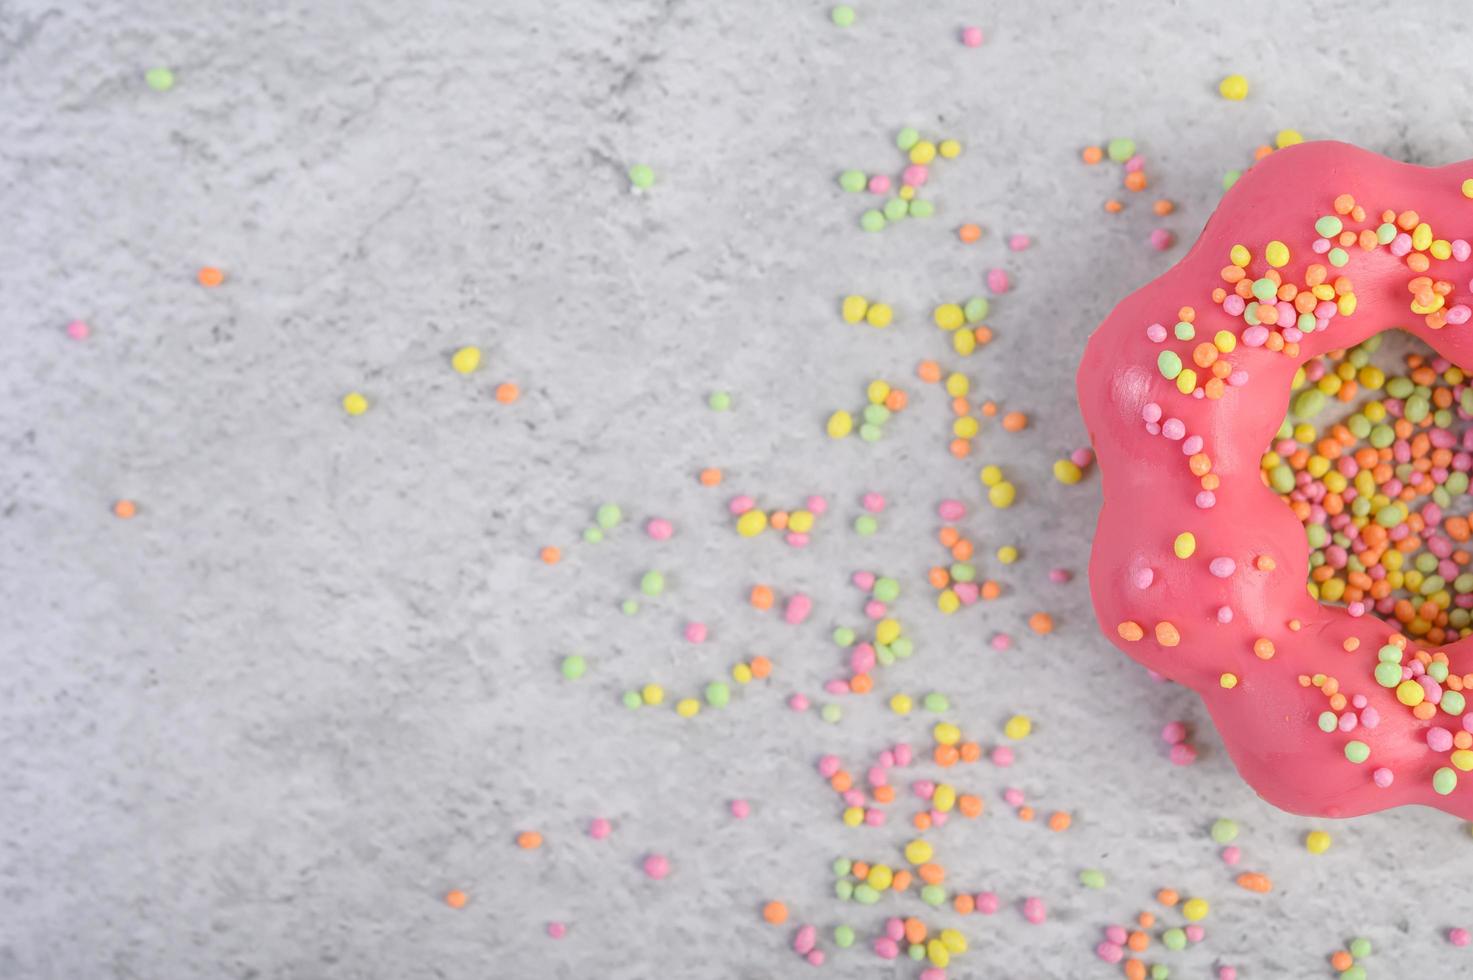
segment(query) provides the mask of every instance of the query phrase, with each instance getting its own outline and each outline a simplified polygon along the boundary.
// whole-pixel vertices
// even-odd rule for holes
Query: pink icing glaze
[[[1302,337],[1296,358],[1260,346],[1267,335],[1210,300],[1221,279],[1232,245],[1242,243],[1254,254],[1249,277],[1263,276],[1265,244],[1278,239],[1290,248],[1284,281],[1303,283],[1306,266],[1326,259],[1315,253],[1315,220],[1332,213],[1335,196],[1350,193],[1368,214],[1349,228],[1377,227],[1383,210],[1415,210],[1440,239],[1473,238],[1473,202],[1461,195],[1462,180],[1473,176],[1473,162],[1432,169],[1402,164],[1342,143],[1316,142],[1277,151],[1258,163],[1233,186],[1189,253],[1168,272],[1121,302],[1090,339],[1078,375],[1079,400],[1099,462],[1104,498],[1089,571],[1096,616],[1117,646],[1148,668],[1201,694],[1241,775],[1266,801],[1294,813],[1344,818],[1405,804],[1430,805],[1465,819],[1473,818],[1473,773],[1464,773],[1450,795],[1437,794],[1432,773],[1451,762],[1428,745],[1429,726],[1460,727],[1460,720],[1439,711],[1430,721],[1419,720],[1373,677],[1378,651],[1396,629],[1369,613],[1356,617],[1344,608],[1318,604],[1305,590],[1308,550],[1304,528],[1260,478],[1259,459],[1282,421],[1293,375],[1303,361],[1359,342],[1384,329],[1403,325],[1456,365],[1473,366],[1473,329],[1452,325],[1434,331],[1409,309],[1411,271],[1394,248],[1349,246],[1349,265],[1329,272],[1351,278],[1358,304],[1352,314],[1329,317]],[[1190,367],[1192,348],[1225,328],[1240,339],[1229,355],[1235,380],[1218,401],[1184,395],[1156,369],[1162,349],[1176,350]],[[1200,480],[1184,465],[1179,443],[1148,433],[1152,415],[1180,420],[1186,433],[1203,436],[1219,484],[1211,510],[1199,507]],[[1322,732],[1315,721],[1328,707],[1326,694],[1298,678],[1319,673],[1337,677],[1342,693],[1364,705],[1359,717],[1380,719],[1374,727]],[[1188,305],[1196,309],[1196,340],[1154,344],[1143,329]],[[1433,260],[1428,276],[1458,284],[1447,304],[1468,303],[1469,269],[1453,260]],[[1455,675],[1473,670],[1473,637],[1443,647]],[[1195,535],[1195,552],[1184,561],[1173,554],[1173,540],[1186,530]],[[1346,759],[1345,747],[1353,738],[1370,746],[1370,757],[1359,765]],[[1162,645],[1153,631],[1160,622],[1170,622],[1180,633],[1179,645]],[[1145,636],[1131,643],[1117,635],[1117,625],[1129,621],[1141,625]],[[1226,578],[1213,576],[1212,562],[1225,556],[1236,565]],[[1254,654],[1259,639],[1272,641],[1271,660]],[[1141,568],[1155,570],[1149,588],[1138,587]],[[1225,671],[1239,678],[1231,690],[1219,684]],[[1274,560],[1271,571],[1256,567],[1260,555]],[[1360,641],[1354,652],[1343,648],[1348,637]]]

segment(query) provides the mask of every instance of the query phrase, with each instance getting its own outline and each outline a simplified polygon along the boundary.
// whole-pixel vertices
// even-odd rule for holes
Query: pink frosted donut
[[[1145,667],[1200,693],[1241,775],[1270,803],[1296,813],[1344,818],[1403,804],[1423,804],[1473,819],[1473,717],[1463,691],[1473,687],[1473,636],[1438,649],[1409,638],[1363,609],[1321,604],[1307,593],[1308,547],[1303,525],[1264,482],[1258,462],[1282,421],[1296,369],[1311,358],[1356,344],[1383,330],[1403,326],[1456,365],[1473,366],[1468,238],[1473,240],[1473,161],[1434,169],[1399,163],[1342,143],[1316,142],[1289,147],[1262,159],[1233,186],[1189,253],[1169,272],[1123,300],[1090,339],[1077,377],[1079,398],[1102,472],[1103,500],[1089,571],[1096,616],[1117,645]]]

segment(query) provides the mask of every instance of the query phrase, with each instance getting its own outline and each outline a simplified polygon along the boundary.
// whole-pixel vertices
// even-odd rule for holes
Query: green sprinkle
[[[653,597],[662,594],[665,588],[665,578],[660,572],[651,570],[646,572],[641,578],[640,589],[645,595]]]
[[[1402,399],[1409,397],[1415,390],[1415,385],[1408,377],[1397,376],[1387,380],[1385,387],[1386,393],[1392,397]]]
[[[1214,842],[1223,845],[1229,844],[1237,838],[1239,833],[1239,827],[1234,820],[1227,818],[1218,818],[1213,824],[1210,831],[1210,835]]]
[[[841,626],[834,629],[832,636],[834,643],[842,648],[846,648],[852,645],[856,639],[855,631],[851,628]]]
[[[1222,188],[1224,192],[1229,191],[1242,176],[1242,172],[1238,170],[1230,170],[1222,177]]]
[[[896,658],[890,647],[880,644],[876,644],[876,658],[878,662],[884,666],[890,666],[895,662]]]
[[[963,309],[965,319],[970,323],[975,323],[985,319],[990,311],[990,305],[988,300],[982,297],[973,297],[966,302]]]
[[[1317,720],[1318,727],[1322,732],[1329,733],[1334,732],[1338,726],[1338,720],[1336,714],[1332,711],[1327,710],[1320,713]]]
[[[907,949],[907,955],[914,961],[920,961],[924,959],[926,955],[926,947],[922,944],[917,943],[910,945]]]
[[[174,72],[167,68],[160,67],[147,70],[144,77],[147,85],[152,89],[159,92],[169,91],[174,86],[175,80]]]
[[[612,529],[620,523],[623,517],[621,508],[617,504],[611,503],[606,503],[598,507],[596,514],[596,523],[605,530]]]
[[[1440,795],[1448,795],[1456,788],[1458,781],[1457,773],[1451,767],[1440,767],[1435,772],[1433,778],[1433,789]]]
[[[628,174],[629,179],[634,187],[641,189],[647,189],[654,185],[655,179],[654,171],[646,164],[637,164],[630,167]]]
[[[1178,340],[1189,341],[1195,338],[1195,328],[1191,323],[1184,321],[1179,321],[1174,328],[1174,335]]]
[[[846,901],[850,900],[854,897],[855,889],[854,883],[847,880],[837,880],[834,887],[836,896],[841,900]]]
[[[911,217],[924,219],[933,216],[935,208],[933,203],[929,200],[917,199],[909,202],[909,214]]]
[[[1395,688],[1402,681],[1402,666],[1398,663],[1379,663],[1375,669],[1374,674],[1376,681],[1382,686],[1388,688]]]
[[[1395,504],[1388,504],[1378,510],[1375,516],[1376,523],[1386,528],[1393,528],[1400,524],[1403,518],[1403,511],[1401,507]]]
[[[874,208],[866,211],[860,216],[860,224],[863,230],[871,232],[880,232],[886,227],[887,222],[884,214]]]
[[[627,616],[631,616],[637,614],[640,608],[638,601],[633,599],[626,599],[621,602],[621,611]]]
[[[582,533],[582,537],[585,542],[590,543],[601,543],[604,539],[604,534],[599,528],[595,527],[586,528]]]
[[[1349,255],[1343,248],[1335,247],[1330,250],[1327,256],[1328,260],[1332,266],[1338,267],[1342,267],[1348,263]]]
[[[1136,146],[1133,140],[1120,138],[1110,140],[1107,146],[1107,155],[1113,162],[1124,163],[1135,155]]]
[[[1339,973],[1340,980],[1367,980],[1367,973],[1363,966],[1356,964]]]
[[[870,422],[864,422],[859,429],[859,434],[862,440],[868,442],[878,442],[883,436],[883,430],[880,426]]]
[[[850,927],[842,924],[835,927],[833,931],[833,940],[836,946],[840,948],[848,948],[852,946],[855,940],[855,931]]]
[[[847,5],[839,5],[832,8],[830,16],[833,23],[838,26],[843,27],[847,27],[852,26],[856,18],[856,14],[853,8]]]
[[[1332,238],[1340,234],[1343,229],[1343,221],[1336,215],[1325,215],[1318,219],[1314,225],[1316,233],[1325,238]]]
[[[1420,395],[1414,395],[1406,400],[1404,407],[1404,414],[1407,419],[1415,423],[1423,420],[1431,412],[1431,405],[1427,398]]]
[[[1324,392],[1316,387],[1311,387],[1303,390],[1295,398],[1293,404],[1293,413],[1300,418],[1312,418],[1325,408],[1327,397]]]
[[[875,580],[872,589],[872,596],[879,601],[888,603],[896,600],[900,593],[900,587],[898,581],[889,577],[880,577]]]
[[[1175,379],[1181,372],[1182,368],[1181,357],[1171,350],[1161,351],[1158,357],[1158,369],[1162,376],[1169,380]]]
[[[731,407],[732,403],[732,399],[729,393],[722,391],[717,391],[712,393],[708,397],[708,407],[714,411],[723,412],[728,411]]]
[[[1368,938],[1362,937],[1357,937],[1350,942],[1348,949],[1352,956],[1358,959],[1363,959],[1371,955],[1372,951],[1372,943]]]
[[[860,883],[853,888],[853,898],[861,904],[870,905],[877,903],[880,897],[880,893],[878,890],[866,883]]]
[[[582,656],[577,654],[564,657],[561,663],[561,673],[566,680],[577,680],[585,674],[587,667],[586,659]]]
[[[1187,944],[1187,938],[1183,929],[1174,927],[1166,930],[1161,937],[1163,944],[1169,949],[1175,951],[1183,950]]]
[[[936,907],[941,906],[946,900],[946,891],[941,885],[928,884],[923,887],[920,892],[920,898],[929,905]]]
[[[730,701],[730,689],[726,683],[719,681],[715,681],[706,685],[704,693],[706,702],[711,706],[717,708],[725,707]]]
[[[933,713],[942,713],[950,710],[950,703],[948,698],[943,694],[936,692],[932,692],[925,695],[922,702],[924,709]]]
[[[1277,493],[1285,494],[1292,492],[1295,486],[1295,477],[1292,469],[1289,465],[1281,463],[1275,466],[1270,472],[1270,485]]]
[[[1107,884],[1107,878],[1104,872],[1097,869],[1084,869],[1079,874],[1079,880],[1081,884],[1090,889],[1099,890],[1105,888]]]
[[[835,876],[841,877],[849,874],[852,869],[852,861],[847,858],[837,858],[832,865],[832,871]]]
[[[891,418],[891,411],[882,404],[869,403],[865,407],[862,414],[864,421],[876,426],[881,426]]]
[[[914,646],[912,641],[909,637],[903,636],[896,639],[889,647],[896,657],[903,659],[909,658],[914,653]]]
[[[823,721],[830,724],[836,724],[842,719],[843,713],[841,707],[836,704],[830,703],[823,706],[820,712],[820,715]]]
[[[627,691],[622,694],[621,699],[623,706],[630,709],[636,709],[642,706],[643,702],[641,695],[635,691]]]
[[[949,574],[954,581],[965,582],[971,582],[975,580],[976,576],[976,571],[974,566],[969,563],[959,562],[951,565],[949,569]]]
[[[1151,966],[1151,980],[1168,980],[1170,974],[1168,966],[1158,963]]]
[[[854,530],[860,535],[866,537],[874,535],[878,529],[878,521],[872,515],[864,514],[856,518],[854,522]]]
[[[1397,227],[1392,223],[1388,222],[1380,225],[1376,231],[1376,236],[1378,244],[1385,245],[1393,241],[1397,233]]]
[[[1358,764],[1365,762],[1369,757],[1370,753],[1370,749],[1367,744],[1359,740],[1352,740],[1346,744],[1344,751],[1345,757],[1353,763]]]
[[[1271,278],[1260,278],[1252,283],[1252,294],[1261,302],[1270,302],[1275,300],[1278,286]]]
[[[898,132],[895,140],[897,148],[903,152],[908,152],[920,139],[920,134],[916,129],[909,127],[905,127]]]
[[[1243,316],[1245,321],[1250,325],[1259,325],[1260,321],[1258,314],[1259,303],[1255,300],[1246,304]]]
[[[1457,691],[1444,691],[1439,706],[1445,713],[1455,716],[1462,714],[1466,707],[1465,695]]]
[[[862,192],[868,184],[866,175],[861,171],[853,169],[842,171],[838,179],[839,184],[844,191],[852,193]]]
[[[889,221],[894,222],[904,219],[909,211],[909,204],[903,198],[893,197],[886,201],[883,207],[883,215]]]

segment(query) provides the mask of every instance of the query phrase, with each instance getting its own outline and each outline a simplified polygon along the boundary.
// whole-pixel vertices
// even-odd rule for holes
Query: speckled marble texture
[[[1314,858],[1300,844],[1312,824],[1263,806],[1236,776],[1191,692],[1153,683],[1096,633],[1083,580],[1049,586],[1049,567],[1084,568],[1098,487],[1054,484],[1048,464],[1084,439],[1071,388],[1081,341],[1117,300],[1172,260],[1145,247],[1156,192],[1181,205],[1166,225],[1189,241],[1216,202],[1221,176],[1284,126],[1426,164],[1470,157],[1467,6],[1457,3],[858,3],[858,24],[840,31],[819,2],[574,2],[15,2],[0,5],[0,650],[0,976],[23,978],[754,978],[810,974],[756,910],[774,896],[824,931],[830,977],[914,976],[860,948],[834,953],[826,931],[842,920],[868,938],[896,901],[865,909],[831,897],[833,857],[898,858],[905,806],[885,831],[848,831],[812,761],[831,750],[854,766],[896,739],[923,745],[932,717],[894,717],[878,697],[847,704],[838,726],[781,707],[795,689],[816,697],[841,660],[826,636],[835,623],[862,624],[853,568],[897,574],[916,657],[880,675],[880,693],[946,691],[955,721],[988,745],[1016,710],[1036,719],[1013,771],[974,767],[958,783],[987,797],[989,814],[932,835],[954,885],[1001,894],[1003,911],[958,921],[974,943],[951,978],[1118,977],[1090,953],[1104,923],[1127,920],[1164,884],[1213,901],[1204,945],[1162,958],[1182,978],[1234,963],[1243,978],[1330,976],[1325,956],[1357,933],[1374,939],[1373,977],[1473,976],[1473,958],[1442,940],[1446,927],[1473,924],[1466,828],[1433,811],[1401,811],[1332,826],[1334,849]],[[1001,265],[1017,288],[994,302],[995,342],[965,365],[977,392],[1033,414],[1027,435],[985,431],[972,461],[948,456],[946,399],[910,377],[916,360],[949,353],[929,309],[982,291],[983,270]],[[1004,599],[943,619],[925,583],[940,496],[978,500],[978,463],[1007,466],[1022,498],[1004,517],[983,507],[966,521],[985,556],[1008,541],[1023,548]],[[893,132],[906,123],[967,144],[931,181],[938,216],[867,236],[833,178],[842,167],[896,170]],[[777,661],[776,676],[695,719],[619,706],[619,692],[652,679],[685,694],[757,651]],[[806,552],[732,534],[724,501],[742,491],[779,506],[822,492],[834,503]],[[904,380],[914,399],[878,445],[827,442],[822,421],[877,376]],[[1078,164],[1080,146],[1122,134],[1137,139],[1156,186],[1119,217],[1101,212],[1119,172]],[[1222,814],[1243,823],[1244,867],[1273,874],[1272,897],[1238,891],[1205,831]],[[754,581],[814,595],[811,621],[793,628],[743,602]],[[1015,820],[998,796],[1007,785],[1076,818],[1065,835]],[[843,325],[836,304],[849,291],[891,301],[899,314],[889,331]],[[1157,733],[1172,718],[1190,722],[1200,762],[1172,768]],[[600,502],[619,501],[631,520],[598,547],[576,542]],[[618,610],[646,568],[665,570],[672,588],[631,619]],[[848,529],[867,489],[893,501],[873,539]],[[467,342],[486,350],[480,374],[462,379],[447,358]],[[1236,70],[1254,84],[1247,103],[1222,102],[1215,81]],[[678,526],[671,542],[650,542],[634,522],[658,513]],[[634,161],[655,167],[657,187],[632,195],[623,172]],[[651,848],[671,857],[672,876],[655,884],[637,866]],[[1047,924],[1026,925],[1015,904],[1036,893],[1051,904]],[[205,263],[227,270],[225,286],[204,291],[192,276]],[[1056,614],[1054,636],[1024,636],[1036,608]],[[556,666],[571,651],[591,661],[575,685]],[[177,72],[168,94],[142,84],[155,64]],[[374,404],[353,420],[337,404],[353,388]],[[711,624],[704,647],[679,639],[687,618]],[[1082,867],[1110,873],[1105,892],[1078,887]],[[950,234],[965,219],[988,231],[973,247]],[[536,854],[511,843],[525,827],[547,835]],[[727,470],[722,490],[696,485],[706,464]],[[955,41],[968,22],[988,33],[977,51]],[[516,406],[491,397],[503,379],[524,387]],[[985,646],[997,629],[1020,635],[1007,655]],[[583,834],[596,814],[615,822],[606,842]],[[120,496],[140,502],[131,523],[108,513]],[[732,412],[703,407],[714,389],[733,392]],[[569,552],[557,568],[536,560],[547,542]],[[439,900],[456,886],[472,897],[458,913]],[[77,317],[95,332],[79,345],[63,329]],[[735,796],[754,804],[746,823],[726,815]],[[1036,236],[1032,251],[1006,251],[1012,232]]]

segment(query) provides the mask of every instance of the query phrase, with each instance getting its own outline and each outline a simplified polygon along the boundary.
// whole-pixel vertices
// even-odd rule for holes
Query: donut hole
[[[1264,482],[1282,498],[1305,528],[1309,557],[1309,589],[1323,603],[1362,608],[1435,645],[1473,634],[1473,502],[1467,493],[1473,468],[1473,376],[1410,335],[1393,329],[1376,335],[1359,345],[1309,360],[1297,375],[1285,421],[1266,450],[1261,463]]]

